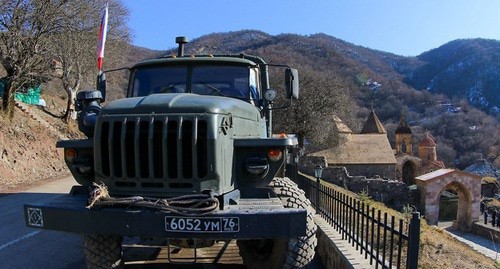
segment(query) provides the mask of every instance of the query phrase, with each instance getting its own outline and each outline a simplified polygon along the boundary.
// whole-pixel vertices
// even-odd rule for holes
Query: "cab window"
[[[157,67],[136,69],[133,75],[133,83],[132,96],[145,96],[156,93],[181,93],[186,91],[188,69],[185,67]]]
[[[258,69],[246,66],[232,66],[220,65],[200,66],[173,66],[143,67],[134,71],[130,92],[131,96],[146,96],[151,94],[166,93],[193,93],[203,95],[209,95],[231,97],[245,100],[254,103],[260,98],[258,76],[259,78]]]
[[[216,95],[244,99],[249,100],[249,68],[245,66],[195,66],[193,69],[191,82],[192,81],[191,89],[193,93],[205,95]]]

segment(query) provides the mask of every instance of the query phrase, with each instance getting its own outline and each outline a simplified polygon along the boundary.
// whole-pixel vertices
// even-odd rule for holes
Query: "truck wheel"
[[[310,202],[305,196],[303,191],[293,182],[288,178],[274,178],[270,185],[286,208],[305,208],[307,211],[307,217],[306,236],[274,239],[238,240],[237,242],[243,262],[248,269],[300,268],[304,267],[311,262],[314,257],[317,242],[316,233],[317,228],[313,218],[315,211],[312,207]]]
[[[84,240],[84,251],[86,260],[87,268],[90,269],[100,269],[119,268],[123,268],[122,255],[122,242],[123,238],[120,236],[98,235],[93,235],[87,234],[83,236]]]

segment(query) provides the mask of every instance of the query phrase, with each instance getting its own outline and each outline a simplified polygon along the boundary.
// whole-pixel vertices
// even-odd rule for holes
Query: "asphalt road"
[[[67,194],[74,183],[73,178],[65,178],[16,194],[0,194],[0,210],[2,211],[0,221],[0,268],[22,269],[29,268],[67,268],[75,269],[86,268],[83,254],[82,239],[80,235],[71,233],[34,229],[25,226],[23,213],[23,204],[26,203],[53,199],[63,194]],[[158,245],[158,247],[145,247],[142,242],[135,239],[125,239],[124,254],[127,269],[153,268],[175,268],[179,269],[190,268],[245,268],[242,264],[235,241],[223,242],[217,242],[213,247],[201,249],[196,252],[196,260],[193,259],[195,253],[191,249],[166,248],[164,242],[147,242]],[[317,259],[307,268],[323,268]]]
[[[18,194],[2,195],[0,199],[0,209],[1,213],[0,224],[0,268],[74,268],[76,269],[85,268],[85,265],[82,248],[82,240],[80,235],[68,233],[42,230],[27,228],[24,222],[23,204],[29,202],[42,201],[55,198],[63,193],[67,193],[73,182],[69,179],[64,179],[49,183],[39,187]]]

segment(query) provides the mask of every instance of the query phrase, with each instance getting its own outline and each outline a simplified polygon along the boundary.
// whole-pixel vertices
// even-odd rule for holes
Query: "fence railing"
[[[343,192],[339,188],[320,180],[313,180],[303,176],[297,175],[294,179],[300,188],[304,190],[319,215],[329,222],[335,230],[342,235],[342,239],[346,240],[362,254],[364,254],[364,258],[370,260],[370,264],[377,268],[398,268],[417,269],[418,265],[420,225],[420,213],[411,211],[408,218],[396,220],[394,216],[389,217],[387,213],[370,206],[370,204]]]

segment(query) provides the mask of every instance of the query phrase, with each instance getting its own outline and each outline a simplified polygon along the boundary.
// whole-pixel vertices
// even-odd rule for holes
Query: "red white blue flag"
[[[99,33],[99,37],[98,52],[97,50],[98,55],[97,59],[98,63],[97,66],[99,71],[100,70],[102,69],[102,63],[104,55],[104,51],[106,38],[108,27],[108,2],[107,0],[105,7],[104,13],[101,22]]]

